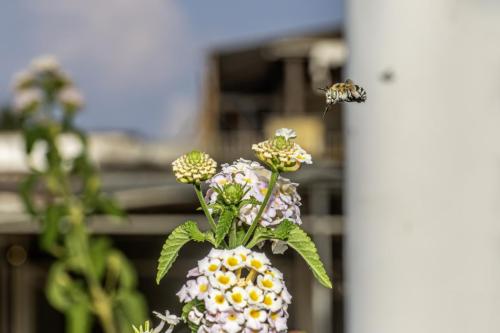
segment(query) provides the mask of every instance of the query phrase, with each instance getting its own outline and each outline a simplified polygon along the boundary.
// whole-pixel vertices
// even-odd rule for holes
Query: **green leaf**
[[[106,262],[109,255],[110,249],[111,251],[112,245],[110,239],[103,237],[97,237],[90,240],[89,250],[89,254],[94,267],[94,270],[99,279],[101,278],[106,270]]]
[[[67,270],[66,266],[64,262],[58,261],[52,265],[49,271],[47,279],[47,283],[45,291],[48,300],[51,305],[58,310],[64,312],[66,311],[75,304],[90,304],[88,297],[81,283],[79,283],[71,277]]]
[[[205,311],[205,307],[204,302],[200,300],[195,299],[185,304],[182,309],[182,313],[181,317],[187,324],[191,332],[198,332],[199,326],[192,322],[188,319],[189,312],[194,308],[197,308],[200,312],[204,312]]]
[[[59,230],[61,219],[65,216],[66,210],[64,206],[55,205],[51,205],[46,209],[42,227],[40,239],[39,240],[41,248],[48,251],[55,245],[58,239],[60,233]]]
[[[19,190],[20,195],[23,202],[26,210],[29,214],[33,216],[37,216],[37,210],[33,200],[34,193],[34,189],[38,181],[39,175],[38,173],[33,173],[29,175],[21,182]]]
[[[207,237],[206,234],[200,231],[197,224],[193,222],[194,223],[186,223],[185,227],[190,236],[191,239],[197,242],[203,242],[205,241]]]
[[[215,234],[216,246],[219,246],[229,232],[234,218],[234,213],[232,209],[228,208],[222,212],[220,217],[216,226]]]
[[[214,246],[218,246],[216,244],[215,237],[212,231],[208,231],[206,232],[205,233],[205,240],[209,242]]]
[[[66,333],[90,333],[92,324],[92,317],[91,312],[88,305],[83,303],[78,303],[80,304],[75,304],[65,311],[66,317]]]
[[[236,239],[236,244],[242,244],[242,242],[245,236],[246,231],[242,229],[238,229],[240,230],[237,230]]]
[[[274,231],[274,234],[277,239],[281,240],[285,240],[289,235],[296,225],[292,222],[289,220],[284,220],[278,225]]]
[[[310,268],[317,280],[324,286],[328,288],[332,288],[332,284],[321,261],[314,243],[306,233],[297,225],[288,220],[284,220],[275,230],[262,227],[258,227],[255,232],[254,236],[246,246],[250,249],[265,240],[280,240],[285,242],[302,256]]]
[[[116,217],[121,218],[125,218],[126,214],[115,200],[106,196],[102,195],[97,200],[97,212]]]
[[[147,315],[148,311],[146,302],[144,298],[139,292],[130,290],[125,290],[118,293],[115,300],[115,315],[118,321],[120,328],[119,332],[129,332],[132,325],[136,325],[137,326],[147,320]]]
[[[191,232],[193,228],[193,224],[196,225],[196,223],[192,221],[188,221],[174,229],[165,242],[162,249],[158,262],[157,272],[156,279],[157,284],[159,284],[162,278],[166,275],[177,258],[180,250],[185,244],[191,240]]]
[[[129,289],[131,290],[136,287],[137,283],[137,274],[131,262],[126,258],[124,254],[117,250],[114,250],[112,255],[119,264],[117,268],[119,269],[118,273],[119,275],[120,289]]]
[[[317,280],[324,286],[331,289],[332,288],[332,284],[328,275],[319,256],[315,245],[307,234],[301,229],[297,225],[293,225],[292,229],[290,231],[286,241],[288,245],[300,254],[304,259],[310,268]]]

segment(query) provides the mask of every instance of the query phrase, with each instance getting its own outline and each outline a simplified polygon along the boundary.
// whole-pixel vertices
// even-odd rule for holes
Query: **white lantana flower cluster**
[[[213,189],[227,184],[234,183],[247,187],[248,190],[242,199],[248,199],[252,197],[262,202],[267,192],[271,174],[271,172],[262,166],[258,162],[240,159],[231,164],[222,164],[222,171],[217,174],[207,181],[210,187],[206,195],[206,200],[210,204],[216,203],[219,193]],[[302,223],[300,215],[301,198],[297,191],[298,183],[293,183],[288,179],[280,176],[278,179],[266,209],[261,218],[260,224],[265,227],[275,226],[287,219],[299,225]],[[241,207],[238,217],[241,223],[251,225],[259,210],[260,205],[248,204]]]
[[[285,286],[282,273],[273,267],[265,254],[253,251],[241,246],[232,250],[222,250],[212,249],[208,256],[198,262],[198,266],[188,273],[189,280],[177,294],[181,302],[186,303],[193,301],[200,301],[201,307],[194,306],[188,314],[187,319],[191,324],[198,327],[198,333],[250,333],[254,332],[267,333],[278,333],[287,332],[288,306],[291,302],[291,296]]]
[[[34,112],[43,101],[45,97],[56,100],[64,108],[66,112],[74,112],[82,108],[84,104],[84,99],[80,91],[74,85],[70,78],[63,70],[57,59],[53,56],[49,55],[45,55],[34,59],[28,69],[14,75],[12,85],[14,89],[15,93],[13,105],[14,110],[21,112]]]

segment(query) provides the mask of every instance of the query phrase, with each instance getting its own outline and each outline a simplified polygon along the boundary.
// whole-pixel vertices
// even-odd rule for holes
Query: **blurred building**
[[[273,263],[283,271],[294,298],[289,325],[291,329],[301,329],[316,333],[343,332],[342,235],[343,134],[341,107],[334,107],[323,120],[324,98],[316,89],[340,80],[346,53],[345,45],[339,33],[333,31],[305,36],[294,36],[251,45],[225,47],[213,51],[208,58],[208,68],[205,83],[205,98],[200,119],[200,145],[222,163],[241,157],[252,158],[251,145],[269,136],[276,128],[291,127],[297,130],[302,145],[313,154],[315,164],[288,176],[300,184],[299,191],[303,199],[304,228],[315,238],[320,252],[334,281],[334,291],[328,291],[315,282],[302,259],[289,250],[284,256],[273,256]],[[188,219],[203,220],[201,215],[196,215],[196,198],[190,187],[176,183],[169,166],[172,160],[189,147],[148,142],[124,133],[104,133],[91,136],[92,157],[101,167],[105,190],[117,198],[130,215],[129,220],[122,223],[96,216],[90,223],[94,232],[112,235],[115,242],[133,261],[138,269],[141,289],[147,296],[151,310],[167,309],[180,310],[175,294],[180,287],[187,272],[205,252],[197,246],[186,246],[167,279],[158,287],[154,282],[156,261],[166,234],[180,223]],[[19,134],[6,131],[0,139],[0,333],[63,332],[63,317],[48,306],[43,293],[44,280],[51,258],[38,250],[36,237],[39,227],[25,216],[16,192],[20,181],[27,171],[23,156],[23,143]],[[74,148],[70,137],[62,143],[70,154]]]

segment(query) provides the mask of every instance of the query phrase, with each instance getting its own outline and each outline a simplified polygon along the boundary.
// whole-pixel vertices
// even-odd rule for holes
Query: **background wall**
[[[442,1],[348,0],[347,31],[351,54],[348,77],[364,79],[368,93],[368,103],[349,107],[347,118],[347,267],[348,333],[473,332],[498,332],[500,328],[500,185],[500,69],[500,3],[492,1]]]

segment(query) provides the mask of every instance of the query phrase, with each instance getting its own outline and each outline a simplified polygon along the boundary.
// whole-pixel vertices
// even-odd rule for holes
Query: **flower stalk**
[[[210,212],[203,196],[201,189],[201,185],[199,184],[194,184],[194,188],[202,209],[208,220],[210,227],[214,232],[216,228],[216,225],[211,213]]]
[[[270,198],[271,198],[273,191],[279,176],[279,172],[273,169],[271,176],[269,184],[264,200],[261,205],[257,214],[250,227],[247,231],[242,241],[242,245],[246,245],[249,241],[255,230],[261,218],[263,213],[266,209]]]

